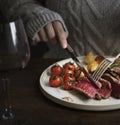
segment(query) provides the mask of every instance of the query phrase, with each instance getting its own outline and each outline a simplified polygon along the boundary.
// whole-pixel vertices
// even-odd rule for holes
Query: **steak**
[[[101,90],[100,88],[98,91],[99,93],[103,99],[109,98],[111,95],[112,90],[111,83],[108,81],[102,78],[98,81],[102,84]]]
[[[102,78],[110,82],[112,87],[112,94],[111,95],[116,98],[120,98],[120,56],[119,58],[115,60],[115,61],[106,71],[103,75]]]
[[[120,78],[117,77],[111,73],[104,73],[102,77],[103,78],[108,81],[110,81],[112,88],[112,94],[111,94],[113,97],[120,98]]]
[[[81,93],[89,98],[99,99],[99,100],[103,98],[104,99],[108,98],[109,97],[110,97],[112,91],[110,82],[101,78],[99,82],[102,86],[100,89],[98,89],[95,87],[93,85],[87,78],[82,78],[79,82],[72,85],[72,88],[77,90]]]
[[[84,95],[89,98],[98,99],[105,99],[110,97],[111,95],[116,98],[120,98],[120,58],[118,58],[105,72],[100,79],[97,84],[101,85],[101,88],[99,89],[94,86],[86,77],[81,78],[81,80],[71,86],[74,89],[78,91]]]
[[[84,95],[89,98],[94,98],[101,99],[101,97],[98,91],[91,83],[86,77],[82,78],[78,83],[72,84],[72,86],[71,87],[76,90],[83,94]]]

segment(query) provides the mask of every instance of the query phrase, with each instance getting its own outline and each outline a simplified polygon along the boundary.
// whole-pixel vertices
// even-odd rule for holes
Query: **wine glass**
[[[11,75],[16,72],[23,68],[25,68],[30,58],[30,50],[28,41],[24,27],[23,23],[21,19],[22,18],[16,18],[18,19],[7,22],[0,22],[0,74],[1,80],[3,84],[3,91],[4,100],[2,110],[2,118],[5,119],[13,119],[15,116],[15,114],[12,107],[10,99],[10,97],[11,99],[9,90],[10,84],[10,79],[9,75]]]

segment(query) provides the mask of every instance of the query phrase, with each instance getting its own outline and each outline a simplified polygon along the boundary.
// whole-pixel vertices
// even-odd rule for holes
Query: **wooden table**
[[[44,70],[46,67],[61,59],[44,59],[36,57],[33,58],[31,58],[31,60],[26,68],[16,73],[11,76],[11,91],[13,108],[15,109],[16,115],[15,120],[6,122],[4,120],[0,119],[0,125],[58,125],[56,124],[63,125],[63,124],[70,125],[115,125],[120,125],[120,110],[100,112],[96,111],[97,112],[91,111],[85,111],[67,108],[53,102],[44,96],[41,92],[39,86],[39,78],[41,74]]]

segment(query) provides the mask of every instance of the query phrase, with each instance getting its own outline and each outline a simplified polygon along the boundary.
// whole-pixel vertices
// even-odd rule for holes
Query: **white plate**
[[[87,99],[78,92],[76,91],[74,91],[70,90],[72,91],[63,90],[63,89],[59,87],[60,88],[54,88],[49,86],[48,82],[49,78],[48,71],[49,73],[50,68],[52,65],[50,66],[46,69],[44,71],[41,75],[40,78],[40,88],[42,92],[46,97],[55,102],[59,104],[67,107],[72,108],[83,110],[96,111],[103,111],[107,110],[105,111],[111,110],[120,109],[120,99],[116,99],[112,97],[110,97],[107,99],[98,100],[92,99]],[[70,58],[71,59],[67,59],[57,62],[55,62],[62,66],[64,64],[69,61],[73,62],[74,61]],[[67,97],[71,99],[70,101],[64,99],[64,98],[68,98]]]

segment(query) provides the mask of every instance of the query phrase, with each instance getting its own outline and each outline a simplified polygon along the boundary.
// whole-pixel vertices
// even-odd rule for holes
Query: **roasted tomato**
[[[71,86],[73,83],[72,81],[65,81],[63,85],[63,89],[67,90],[71,90],[72,89]]]
[[[64,74],[63,83],[63,88],[66,90],[70,90],[71,88],[71,86],[76,80],[73,74],[66,74],[65,76]]]
[[[62,71],[63,71],[61,66],[56,64],[52,66],[51,69],[51,74],[53,75],[57,75],[55,76],[59,75],[62,75]]]
[[[65,76],[67,74],[74,74],[74,71],[68,68],[69,69],[66,68],[64,69],[63,70],[63,75]]]
[[[70,83],[75,82],[76,78],[75,80],[74,74],[66,74],[64,77],[64,83],[69,81],[72,82]]]
[[[76,68],[75,64],[71,62],[67,62],[69,63],[65,63],[63,67],[65,69],[73,70],[73,72]]]
[[[60,76],[52,75],[51,75],[49,79],[49,85],[53,87],[58,87],[62,85],[62,78]]]

